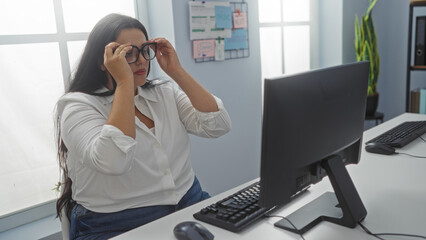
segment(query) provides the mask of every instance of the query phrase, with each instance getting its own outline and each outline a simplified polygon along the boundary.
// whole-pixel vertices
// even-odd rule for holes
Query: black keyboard
[[[263,216],[270,209],[261,207],[258,204],[260,189],[259,181],[231,195],[209,206],[202,209],[193,215],[196,219],[219,227],[234,232],[239,232],[243,229]]]
[[[365,143],[367,144],[369,143],[376,142],[383,143],[390,146],[400,148],[406,145],[426,132],[426,121],[407,121],[393,128],[371,140]]]

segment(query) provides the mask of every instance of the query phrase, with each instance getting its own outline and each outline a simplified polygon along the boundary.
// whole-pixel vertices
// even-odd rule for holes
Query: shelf
[[[421,65],[423,66],[410,66],[410,70],[426,70],[426,65]]]
[[[422,6],[426,5],[426,0],[410,0],[410,5],[413,6]]]
[[[426,7],[426,0],[410,0],[409,11],[409,24],[408,33],[407,56],[407,66],[406,70],[407,74],[406,79],[406,112],[409,112],[410,108],[410,104],[411,78],[411,72],[414,71],[426,71],[426,65],[411,65],[412,59],[412,42],[413,30],[414,32],[416,27],[415,24],[415,20],[413,24],[413,17],[415,17],[418,15],[413,16],[414,9],[417,8],[422,8]]]

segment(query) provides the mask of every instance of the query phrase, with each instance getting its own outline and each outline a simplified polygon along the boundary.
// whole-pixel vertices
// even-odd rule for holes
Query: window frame
[[[263,28],[274,27],[280,27],[281,31],[281,42],[282,48],[281,57],[282,63],[281,70],[282,74],[286,73],[285,69],[284,38],[284,28],[290,26],[308,26],[310,35],[310,58],[309,69],[315,68],[319,66],[319,47],[318,38],[319,40],[318,33],[318,7],[319,9],[318,1],[313,0],[309,0],[310,7],[309,14],[311,20],[307,21],[284,22],[283,4],[283,0],[280,0],[280,14],[281,18],[280,22],[259,22],[259,29]]]

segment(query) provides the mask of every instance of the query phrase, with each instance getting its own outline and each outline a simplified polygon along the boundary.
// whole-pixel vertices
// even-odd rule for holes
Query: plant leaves
[[[375,5],[377,1],[378,0],[370,0],[368,8],[367,8],[365,16],[366,16],[366,19],[370,18],[370,16],[372,9]]]
[[[355,16],[355,46],[357,61],[370,61],[370,67],[368,85],[368,95],[373,95],[376,91],[377,82],[379,74],[380,63],[380,59],[378,51],[376,34],[373,21],[372,15],[372,8],[376,5],[377,0],[370,0],[369,5],[366,11],[366,15],[360,17]]]
[[[356,56],[357,57],[357,61],[361,61],[362,49],[361,34],[360,29],[358,17],[359,16],[355,15],[355,24],[354,22],[355,28],[355,40],[354,40]]]

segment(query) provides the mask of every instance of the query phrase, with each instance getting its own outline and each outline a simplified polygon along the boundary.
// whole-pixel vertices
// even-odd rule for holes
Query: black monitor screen
[[[311,215],[302,214],[306,209],[294,213],[293,219],[298,230],[285,221],[275,224],[292,231],[305,232],[320,220],[326,220],[350,227],[355,227],[358,221],[365,217],[366,211],[344,165],[351,163],[355,164],[359,162],[360,150],[363,133],[369,66],[369,62],[358,62],[295,74],[265,79],[261,158],[260,205],[270,207],[284,204],[288,202],[299,192],[322,179],[325,175],[329,176],[336,194],[328,193],[316,200],[311,204],[316,206],[314,210],[310,209]],[[341,208],[331,207],[334,213],[327,213],[329,206],[318,205],[318,201],[324,201],[325,205],[340,204]]]

